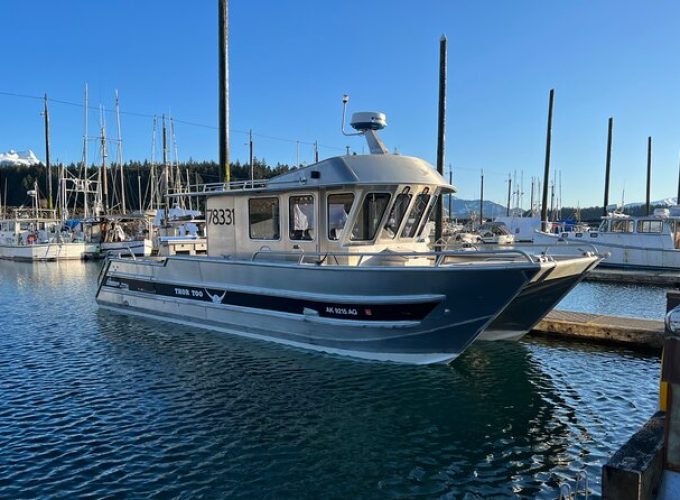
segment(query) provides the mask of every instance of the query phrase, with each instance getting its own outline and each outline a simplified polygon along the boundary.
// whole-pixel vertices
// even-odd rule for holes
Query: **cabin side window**
[[[387,221],[384,227],[384,232],[386,236],[392,239],[396,237],[401,224],[410,204],[412,196],[408,193],[409,189],[407,186],[404,191],[397,196],[387,219]]]
[[[662,221],[656,220],[639,220],[637,226],[637,232],[642,233],[662,233],[663,225]]]
[[[414,206],[407,219],[407,221],[402,232],[402,237],[407,238],[412,238],[416,232],[430,200],[430,194],[422,193],[417,196]]]
[[[373,240],[380,225],[391,197],[390,193],[368,193],[365,197],[357,215],[356,221],[352,230],[351,241],[368,241]]]
[[[327,197],[328,231],[328,239],[334,241],[340,239],[345,226],[354,201],[354,194],[349,193],[343,194],[334,194]]]
[[[611,222],[611,232],[617,232],[632,233],[634,229],[634,221],[630,220],[615,220]]]
[[[427,226],[427,222],[429,221],[432,214],[434,208],[436,204],[436,199],[435,202],[430,203],[427,209],[425,216],[423,218],[424,222],[425,223],[421,224],[420,230],[416,236],[421,237],[424,231]],[[449,221],[451,217],[449,213]],[[519,229],[516,229],[517,232],[519,232]]]
[[[273,196],[268,198],[252,198],[248,200],[249,208],[249,230],[250,238],[256,240],[276,240],[280,239],[279,204],[279,199]]]
[[[290,196],[289,201],[289,239],[298,241],[302,240],[307,241],[314,240],[316,227],[315,220],[315,212],[314,197],[311,195],[301,195],[299,196]]]

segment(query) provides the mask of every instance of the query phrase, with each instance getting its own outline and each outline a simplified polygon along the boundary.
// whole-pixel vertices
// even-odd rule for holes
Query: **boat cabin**
[[[440,192],[454,192],[454,188],[443,179],[430,164],[418,158],[387,154],[371,154],[335,157],[278,176],[260,184],[210,194],[207,198],[206,215],[208,256],[259,258],[266,252],[298,252],[323,255],[329,252],[363,253],[378,252],[387,249],[405,251],[428,251],[425,227]]]
[[[669,209],[665,208],[655,209],[653,215],[638,217],[633,217],[623,214],[611,214],[603,218],[598,229],[590,234],[590,238],[597,238],[601,235],[607,234],[630,235],[634,235],[639,238],[654,237],[661,237],[671,242],[673,248],[680,249],[680,224],[677,223],[680,219],[680,207],[676,206]]]
[[[27,212],[17,209],[11,218],[4,219],[0,221],[0,244],[7,245],[24,245],[47,242],[55,240],[60,234],[62,227],[62,222],[56,218],[55,210],[38,210],[37,213],[33,210]]]

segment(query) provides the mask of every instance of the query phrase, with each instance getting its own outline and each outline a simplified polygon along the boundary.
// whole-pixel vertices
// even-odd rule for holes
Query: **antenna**
[[[350,123],[350,126],[358,132],[352,133],[345,132],[345,121],[347,104],[350,98],[346,93],[342,98],[343,106],[342,123],[341,130],[344,136],[354,136],[363,135],[368,143],[370,154],[389,154],[389,152],[377,133],[378,130],[382,130],[387,126],[386,115],[380,112],[361,112],[353,113]]]

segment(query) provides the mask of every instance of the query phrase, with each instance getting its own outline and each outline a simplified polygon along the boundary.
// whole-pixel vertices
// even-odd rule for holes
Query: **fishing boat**
[[[650,216],[634,216],[613,212],[603,218],[597,230],[579,231],[565,231],[557,233],[537,233],[536,242],[543,243],[580,243],[587,242],[597,245],[597,248],[610,254],[600,265],[610,267],[667,270],[680,270],[680,206],[656,209]]]
[[[87,241],[95,244],[96,251],[90,257],[104,257],[111,253],[140,256],[151,256],[153,249],[153,242],[150,236],[152,232],[151,219],[142,213],[123,213],[115,214],[101,215],[82,221],[83,226]]]
[[[367,139],[371,154],[334,157],[259,183],[205,185],[195,190],[206,196],[207,256],[174,256],[140,259],[112,257],[105,261],[95,298],[102,307],[121,312],[188,324],[310,349],[368,359],[423,364],[450,361],[459,355],[541,270],[541,262],[520,251],[430,251],[422,234],[439,193],[455,191],[425,160],[389,153],[376,133],[387,124],[382,113],[354,113],[351,125]]]
[[[555,259],[518,250],[468,250],[430,251],[425,229],[439,193],[455,191],[427,162],[417,158],[389,154],[376,133],[386,124],[382,113],[355,113],[351,125],[367,139],[371,154],[334,157],[265,181],[196,186],[194,192],[206,197],[207,257],[173,256],[144,259],[109,258],[101,272],[96,297],[102,308],[224,331],[304,348],[368,359],[423,364],[453,360],[512,303],[507,317],[511,324],[495,328],[495,337],[524,334],[533,322],[517,318],[535,303],[541,315],[548,312],[546,304],[575,284],[599,258],[592,254],[576,258],[585,266],[565,266]],[[551,291],[548,302],[533,300],[547,291]]]
[[[11,216],[3,218],[0,222],[0,258],[12,260],[32,261],[76,260],[83,258],[88,247],[86,243],[65,225],[63,220],[57,216],[56,210],[39,208],[39,192],[36,184],[27,194],[32,200],[31,208],[20,208],[14,209]]]

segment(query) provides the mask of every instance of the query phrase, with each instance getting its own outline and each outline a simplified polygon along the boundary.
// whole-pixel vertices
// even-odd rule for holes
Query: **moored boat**
[[[430,252],[422,234],[439,193],[454,191],[430,165],[417,158],[388,154],[374,131],[384,126],[384,115],[360,113],[353,116],[353,126],[367,137],[372,154],[335,157],[263,182],[200,187],[206,198],[208,257],[178,256],[149,259],[110,258],[103,268],[96,297],[101,306],[123,312],[210,328],[310,349],[369,359],[417,363],[447,362],[459,355],[541,270],[541,262],[520,251]]]
[[[650,216],[632,216],[613,212],[603,218],[597,230],[579,231],[565,231],[554,234],[540,232],[536,233],[535,242],[553,244],[560,242],[581,244],[585,242],[596,245],[599,249],[609,254],[601,265],[605,267],[669,270],[680,270],[680,206],[675,206],[668,209],[657,209]]]

